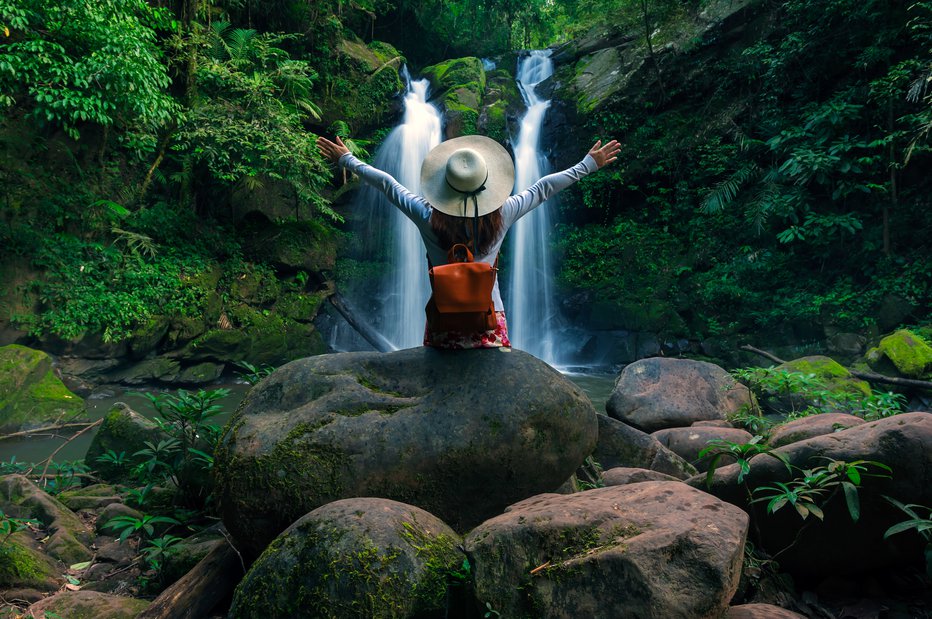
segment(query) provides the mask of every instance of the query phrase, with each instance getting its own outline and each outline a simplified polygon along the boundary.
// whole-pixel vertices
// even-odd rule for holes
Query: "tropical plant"
[[[175,525],[179,525],[183,523],[174,518],[166,516],[158,516],[145,514],[141,514],[139,518],[129,515],[118,515],[108,521],[102,528],[116,531],[120,531],[118,539],[121,542],[125,541],[129,536],[135,534],[141,537],[151,537],[155,532],[155,526],[160,524]]]
[[[254,365],[246,361],[238,361],[233,364],[241,369],[236,372],[245,382],[251,386],[255,385],[264,378],[274,372],[275,368],[266,364],[259,366]]]
[[[905,504],[891,497],[884,495],[885,499],[911,518],[896,524],[888,528],[884,535],[884,540],[894,535],[913,530],[925,541],[924,553],[926,562],[926,574],[932,578],[932,508],[915,504]],[[924,517],[920,512],[925,512]]]
[[[30,528],[40,527],[41,523],[33,519],[25,519],[8,516],[0,509],[0,547],[16,532]]]
[[[804,521],[811,515],[820,520],[824,519],[824,506],[841,491],[844,495],[846,506],[851,519],[856,523],[860,517],[860,504],[858,491],[865,476],[888,477],[891,470],[889,466],[876,461],[858,460],[850,462],[825,458],[827,464],[805,469],[793,466],[799,473],[788,483],[776,482],[772,485],[755,487],[752,493],[762,495],[752,500],[752,503],[767,501],[766,512],[772,514],[790,504]],[[882,473],[871,472],[870,467],[881,469]]]
[[[706,483],[710,487],[719,463],[723,457],[733,458],[739,467],[738,483],[743,485],[746,476],[750,473],[751,469],[750,461],[755,457],[761,455],[767,455],[782,461],[789,471],[791,465],[783,453],[775,451],[768,445],[762,442],[764,436],[756,435],[747,443],[741,444],[721,439],[716,439],[708,442],[707,446],[698,453],[699,460],[710,459],[706,476]]]

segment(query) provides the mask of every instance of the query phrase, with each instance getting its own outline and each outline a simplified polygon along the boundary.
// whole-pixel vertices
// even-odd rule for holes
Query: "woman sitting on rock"
[[[323,137],[318,138],[317,145],[323,156],[378,189],[416,225],[421,235],[431,265],[448,264],[448,251],[456,244],[468,245],[476,261],[494,265],[507,232],[515,222],[554,195],[589,174],[614,161],[620,149],[618,141],[612,140],[603,146],[598,140],[581,162],[564,171],[546,176],[522,192],[511,196],[515,174],[514,165],[508,152],[498,142],[483,136],[464,136],[443,142],[429,152],[422,165],[420,180],[423,197],[410,192],[390,175],[360,161],[352,155],[339,137],[333,142]],[[489,330],[469,331],[439,329],[432,323],[430,310],[423,345],[441,348],[481,348],[510,346],[503,304],[496,278],[491,292],[497,326]]]

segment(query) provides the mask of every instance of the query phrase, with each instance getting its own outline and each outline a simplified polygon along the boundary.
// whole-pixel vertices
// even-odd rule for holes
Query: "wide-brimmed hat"
[[[434,208],[448,215],[463,217],[473,217],[475,209],[472,197],[475,196],[479,216],[490,213],[501,207],[513,190],[515,177],[514,164],[507,150],[495,140],[484,136],[470,135],[444,141],[429,152],[421,167],[420,184],[421,193]]]

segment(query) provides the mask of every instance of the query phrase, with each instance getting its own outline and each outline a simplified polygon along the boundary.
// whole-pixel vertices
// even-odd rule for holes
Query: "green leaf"
[[[77,571],[85,569],[91,565],[92,561],[79,562],[81,563],[72,564],[69,569]]]
[[[858,522],[860,515],[860,507],[857,487],[849,482],[842,482],[842,486],[844,491],[847,506],[850,516],[854,522]]]

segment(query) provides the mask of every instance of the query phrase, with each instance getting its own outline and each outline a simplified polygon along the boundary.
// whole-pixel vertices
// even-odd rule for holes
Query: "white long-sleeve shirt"
[[[426,199],[411,192],[389,174],[362,162],[348,152],[339,159],[338,165],[356,174],[366,183],[383,192],[392,203],[413,222],[420,232],[431,264],[438,265],[446,264],[449,247],[442,247],[430,224],[430,217],[434,209]],[[506,233],[515,222],[557,193],[598,169],[595,160],[588,154],[581,162],[566,170],[543,177],[527,189],[509,197],[501,207],[503,224],[501,233],[484,256],[474,256],[474,260],[494,264],[497,258]],[[498,278],[496,277],[492,295],[495,311],[505,311],[499,290]]]

